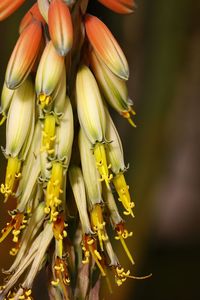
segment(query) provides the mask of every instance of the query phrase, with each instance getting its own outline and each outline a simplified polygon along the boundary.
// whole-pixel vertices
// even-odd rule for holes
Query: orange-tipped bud
[[[7,87],[10,89],[15,89],[20,86],[30,73],[33,66],[35,62],[40,49],[40,45],[42,38],[42,30],[41,25],[38,21],[33,21],[21,34],[19,38],[13,51],[7,67],[5,79]]]
[[[99,2],[108,8],[117,13],[123,14],[127,14],[132,13],[135,7],[135,1],[133,0],[98,0]]]
[[[68,6],[65,4],[63,0],[52,0],[49,7],[48,13],[48,17],[49,33],[55,48],[59,55],[64,56],[65,56],[72,47],[73,39],[73,30],[71,16]]]
[[[129,76],[129,69],[127,61],[121,49],[116,40],[110,31],[104,23],[96,17],[91,15],[87,15],[85,19],[85,23],[86,33],[89,40],[94,50],[97,55],[111,71],[119,77],[123,79],[127,80]]]
[[[0,0],[0,21],[4,20],[5,19],[17,10],[25,1],[26,0]]]
[[[39,10],[38,5],[39,4],[35,3],[24,16],[20,23],[19,29],[19,33],[21,33],[32,21],[36,20],[44,24],[45,22],[45,21],[41,14]]]

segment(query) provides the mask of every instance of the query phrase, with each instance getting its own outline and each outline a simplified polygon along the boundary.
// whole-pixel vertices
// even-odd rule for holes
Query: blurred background
[[[119,244],[115,248],[120,258],[122,265],[131,270],[132,275],[142,276],[154,273],[150,279],[142,280],[128,280],[121,288],[115,288],[112,295],[104,295],[101,299],[168,300],[200,300],[199,280],[200,260],[200,129],[199,115],[200,111],[200,0],[142,0],[138,0],[136,12],[128,16],[120,16],[106,9],[95,1],[90,1],[90,12],[95,13],[106,23],[117,38],[127,57],[130,67],[129,93],[137,113],[135,120],[138,129],[133,129],[115,113],[112,113],[123,142],[126,162],[131,164],[126,176],[136,205],[135,210],[135,220],[127,219],[127,228],[134,232],[133,238],[127,242],[135,260],[135,265],[131,268]],[[7,63],[17,38],[19,22],[27,9],[34,1],[29,0],[21,9],[10,18],[0,24],[1,45],[0,50],[0,86],[2,87]],[[0,265],[5,268],[9,264],[5,241],[1,248]],[[1,228],[5,222],[3,216],[7,208],[1,201],[1,217],[0,222]],[[1,179],[5,171],[5,160],[1,154]],[[1,130],[1,145],[5,145],[4,138],[5,126]]]

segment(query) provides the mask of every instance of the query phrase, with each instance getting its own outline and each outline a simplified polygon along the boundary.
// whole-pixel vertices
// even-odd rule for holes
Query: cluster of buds
[[[23,17],[19,27],[19,36],[7,66],[1,100],[2,123],[6,120],[6,145],[3,151],[7,160],[5,181],[1,184],[0,189],[5,201],[16,202],[16,209],[10,213],[11,219],[2,231],[0,243],[12,232],[14,247],[9,252],[16,257],[11,267],[3,272],[9,275],[0,292],[0,299],[33,299],[31,291],[34,279],[41,268],[46,267],[49,279],[49,299],[73,299],[80,295],[82,299],[89,297],[91,284],[85,280],[84,287],[78,278],[79,272],[86,268],[90,278],[94,272],[100,272],[97,281],[111,273],[117,285],[121,285],[127,278],[134,278],[129,271],[124,271],[113,249],[110,233],[109,223],[113,229],[115,239],[119,240],[132,265],[134,262],[125,240],[133,234],[125,228],[125,222],[118,211],[122,209],[125,216],[133,214],[134,203],[131,199],[124,174],[126,169],[121,141],[108,109],[107,103],[131,124],[136,126],[130,116],[135,114],[127,91],[126,82],[129,76],[129,68],[123,52],[107,26],[98,18],[88,13],[88,0],[38,0]],[[123,14],[132,12],[135,5],[133,0],[98,0],[104,5],[115,12]],[[26,0],[0,0],[0,20],[4,19],[14,12]]]

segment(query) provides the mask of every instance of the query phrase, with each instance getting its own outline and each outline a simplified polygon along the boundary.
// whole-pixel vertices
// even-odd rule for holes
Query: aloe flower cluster
[[[118,43],[106,25],[98,18],[87,13],[88,0],[38,0],[23,17],[19,26],[19,36],[8,63],[1,98],[1,123],[6,122],[6,144],[3,150],[7,163],[5,180],[0,187],[4,200],[14,202],[16,208],[8,213],[8,222],[2,230],[0,243],[10,234],[14,246],[8,251],[16,258],[10,268],[4,271],[7,277],[0,290],[0,299],[33,299],[32,288],[35,277],[43,267],[47,271],[49,298],[54,299],[89,299],[94,287],[98,288],[100,279],[111,285],[113,280],[119,286],[128,278],[135,278],[122,267],[113,249],[113,239],[118,240],[131,263],[135,264],[125,240],[133,234],[125,227],[125,221],[121,214],[134,217],[133,210],[134,204],[131,198],[124,174],[127,169],[124,160],[122,145],[117,131],[109,112],[109,105],[134,126],[131,116],[134,112],[128,95],[126,83],[130,75],[127,61]],[[99,0],[103,5],[117,13],[125,14],[134,11],[134,0]],[[0,0],[0,20],[5,19],[23,4],[26,0]]]

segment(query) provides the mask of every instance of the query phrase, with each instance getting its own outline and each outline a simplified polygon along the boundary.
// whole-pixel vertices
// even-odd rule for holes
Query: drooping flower
[[[5,80],[7,87],[11,89],[15,89],[20,86],[30,73],[35,62],[40,49],[40,45],[42,37],[42,30],[40,22],[36,21],[31,22],[21,33],[19,38],[13,51],[7,67]]]
[[[48,20],[49,30],[50,36],[55,48],[59,55],[64,56],[69,52],[72,47],[73,39],[73,30],[72,26],[71,15],[68,7],[64,2],[63,0],[52,0],[49,7],[48,14]]]
[[[126,80],[129,78],[129,69],[127,61],[119,45],[114,37],[108,28],[101,20],[94,16],[90,15],[86,15],[85,22],[86,33],[89,40],[95,52],[98,56],[109,69],[115,74],[119,77]]]

